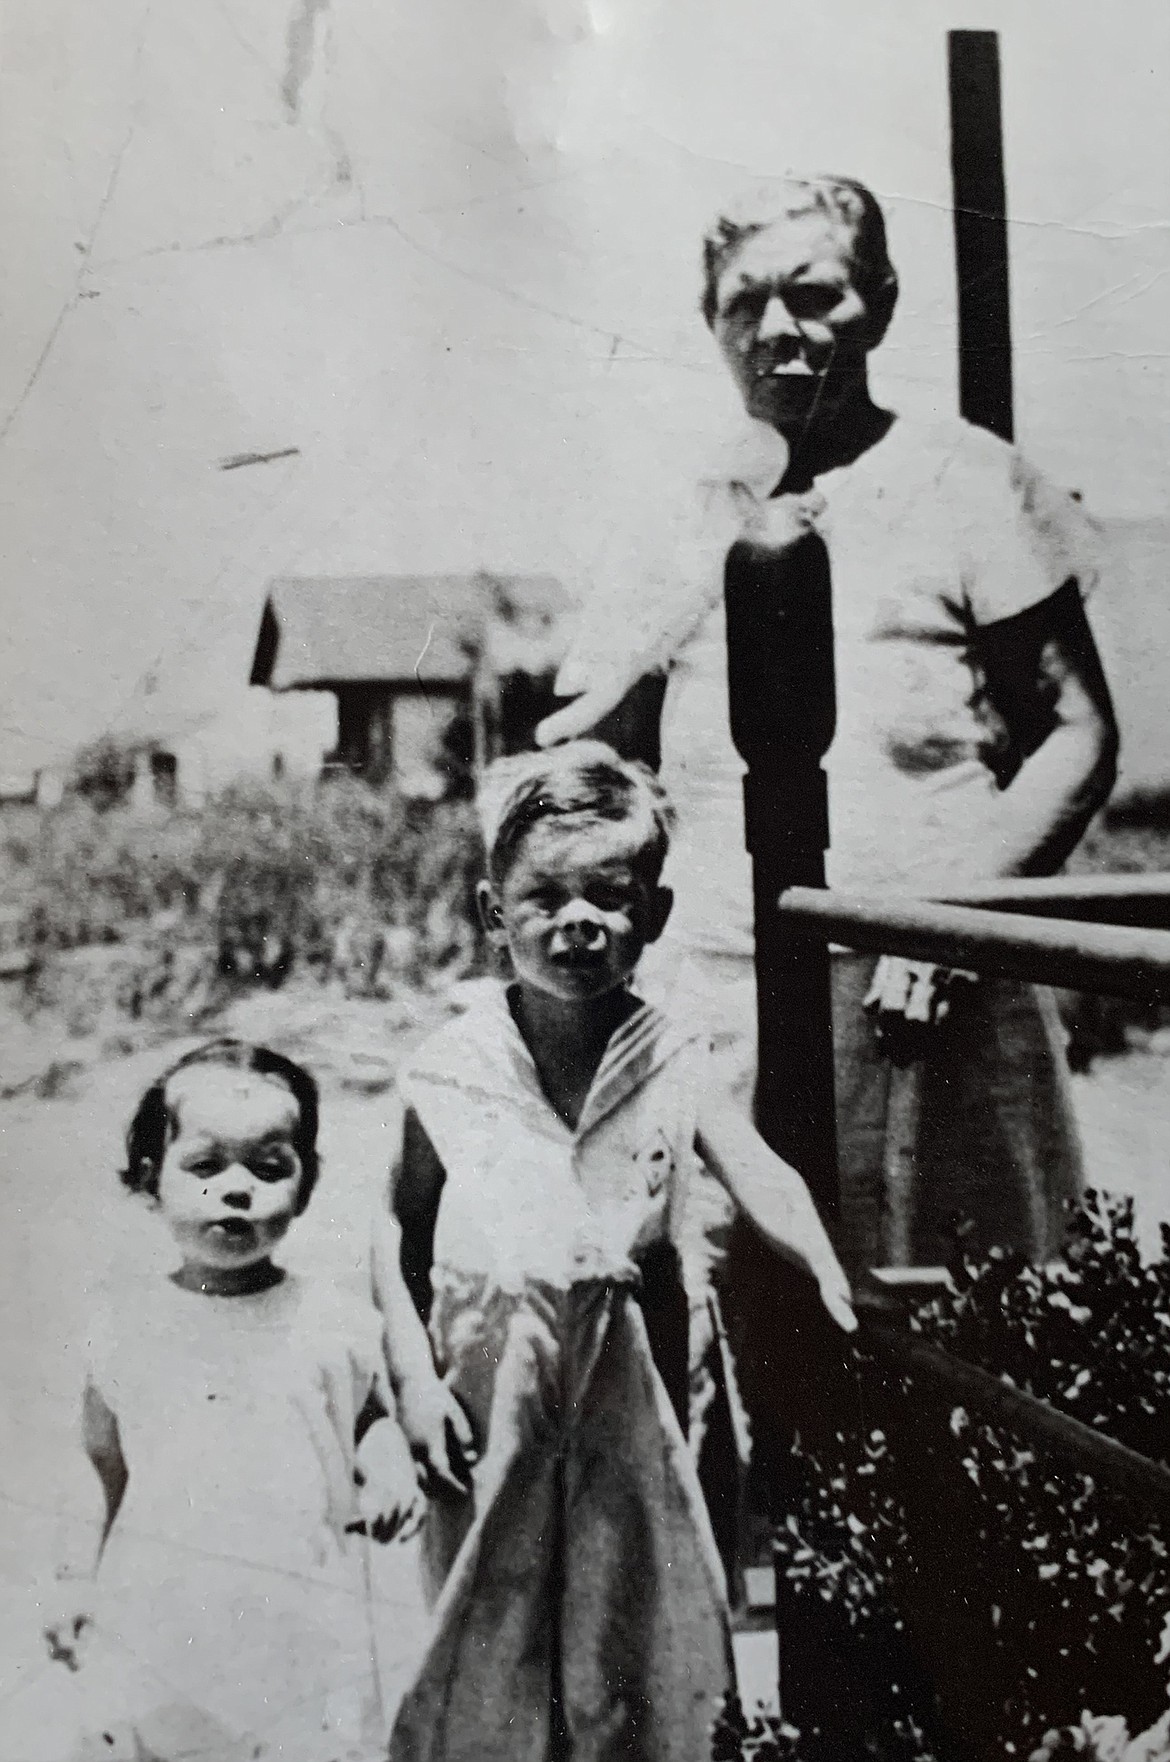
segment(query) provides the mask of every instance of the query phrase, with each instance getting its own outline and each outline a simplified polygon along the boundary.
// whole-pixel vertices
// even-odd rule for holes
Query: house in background
[[[435,797],[465,788],[490,758],[529,746],[536,723],[554,707],[552,684],[567,641],[572,602],[560,584],[550,577],[480,575],[277,578],[268,586],[251,673],[251,684],[275,691],[332,692],[337,699],[337,743],[325,762],[378,782],[392,778],[406,794]]]
[[[38,798],[39,775],[35,770],[26,772],[0,772],[0,810],[21,808],[36,805]]]

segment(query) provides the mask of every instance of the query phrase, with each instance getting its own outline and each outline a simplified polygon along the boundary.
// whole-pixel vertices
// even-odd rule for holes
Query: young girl
[[[800,1177],[771,1153],[713,1081],[702,1035],[643,1004],[629,986],[642,949],[662,932],[672,901],[658,881],[668,842],[668,809],[652,775],[596,742],[579,742],[496,766],[483,804],[490,873],[479,889],[484,922],[515,976],[425,1043],[401,1081],[406,1110],[401,1160],[392,1177],[392,1216],[376,1252],[376,1277],[402,1425],[437,1483],[451,1491],[432,1505],[425,1538],[439,1590],[433,1644],[399,1711],[390,1752],[397,1762],[700,1762],[731,1670],[723,1577],[684,1433],[649,1345],[654,1330],[665,1362],[686,1363],[687,1296],[695,1238],[688,1167],[694,1151],[769,1242],[808,1268],[839,1325],[854,1328],[848,1285]],[[684,1275],[673,1303],[667,1269],[672,1258]],[[430,1342],[417,1312],[430,1302]]]
[[[292,1061],[261,1047],[221,1039],[181,1058],[145,1093],[129,1129],[124,1184],[148,1203],[174,1238],[181,1262],[170,1276],[119,1294],[92,1344],[83,1408],[85,1446],[105,1489],[106,1516],[96,1572],[49,1634],[51,1647],[93,1681],[94,1731],[82,1754],[207,1762],[279,1757],[284,1762],[339,1762],[383,1747],[363,1542],[351,1533],[360,1524],[379,1539],[408,1532],[419,1520],[417,1479],[405,1441],[394,1421],[377,1417],[354,1455],[358,1419],[393,1410],[384,1385],[379,1320],[371,1307],[282,1271],[271,1258],[295,1217],[306,1209],[317,1175],[317,1090],[311,1075]],[[360,1507],[354,1476],[359,1467],[367,1479]],[[93,1645],[81,1636],[93,1620]]]

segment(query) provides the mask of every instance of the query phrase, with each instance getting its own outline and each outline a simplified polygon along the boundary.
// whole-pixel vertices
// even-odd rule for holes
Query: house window
[[[168,807],[174,805],[177,792],[177,760],[174,753],[156,750],[151,752],[149,761],[152,789],[155,801]]]
[[[402,793],[415,799],[438,800],[460,791],[464,777],[470,775],[470,750],[465,755],[461,735],[467,728],[466,705],[456,697],[428,693],[398,695],[393,706],[394,778]]]

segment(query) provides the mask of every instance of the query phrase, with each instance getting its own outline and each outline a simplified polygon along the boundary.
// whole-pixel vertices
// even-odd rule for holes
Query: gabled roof
[[[569,598],[556,580],[546,576],[477,575],[334,577],[283,577],[270,582],[249,682],[278,690],[326,688],[341,683],[408,683],[450,685],[467,681],[494,628],[544,634],[551,650],[556,647],[553,632],[570,608]]]

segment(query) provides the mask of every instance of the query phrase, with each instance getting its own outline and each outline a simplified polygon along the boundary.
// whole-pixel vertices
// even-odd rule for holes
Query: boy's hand
[[[403,1381],[397,1391],[398,1420],[414,1454],[424,1468],[428,1490],[439,1487],[463,1496],[471,1487],[471,1471],[478,1458],[470,1420],[449,1387],[438,1375],[427,1379],[414,1377]]]
[[[938,1030],[952,1013],[955,1005],[978,980],[976,973],[888,955],[879,958],[863,1007],[872,1016],[879,1041],[896,1064],[930,1056]]]
[[[838,1264],[816,1274],[821,1299],[826,1309],[840,1328],[849,1335],[858,1329],[858,1321],[852,1306],[852,1294],[847,1278]]]
[[[351,1530],[362,1530],[379,1543],[408,1540],[417,1533],[425,1517],[426,1503],[408,1444],[398,1425],[389,1419],[381,1419],[369,1428],[357,1450],[356,1473],[360,1488],[361,1523],[348,1526]]]

